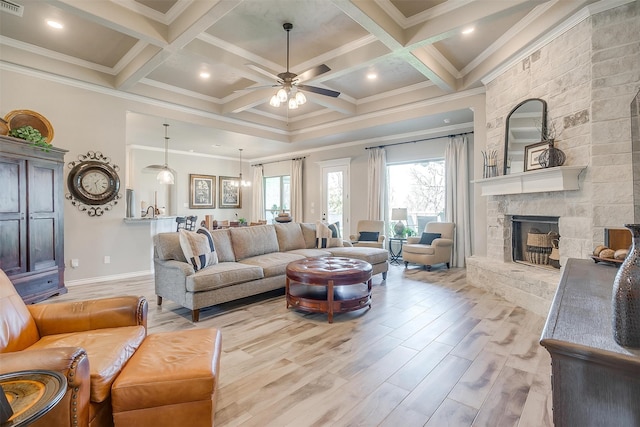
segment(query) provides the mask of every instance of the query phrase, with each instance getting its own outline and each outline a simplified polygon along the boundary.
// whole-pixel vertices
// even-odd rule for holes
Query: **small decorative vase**
[[[551,140],[549,142],[549,147],[540,153],[538,159],[539,163],[543,168],[547,168],[561,166],[563,165],[566,159],[565,153],[561,150],[553,146],[554,142],[555,141]]]
[[[612,295],[612,307],[614,339],[621,346],[640,348],[640,224],[624,224],[632,232],[632,247],[624,261],[621,265],[614,280]]]

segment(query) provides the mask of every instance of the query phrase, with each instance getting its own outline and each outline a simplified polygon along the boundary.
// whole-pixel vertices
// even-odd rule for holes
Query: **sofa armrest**
[[[175,260],[161,260],[156,258],[154,261],[154,271],[156,280],[164,274],[179,275],[185,278],[196,273],[192,265],[186,262],[179,261]]]
[[[98,329],[141,325],[147,328],[147,321],[148,303],[144,296],[123,296],[118,297],[72,302],[65,302],[31,305],[27,306],[35,322],[41,336]]]
[[[353,245],[351,241],[343,240],[342,243],[343,243],[343,247],[353,247]]]
[[[408,244],[416,244],[420,242],[421,237],[413,236],[408,236],[406,242]]]
[[[431,246],[438,247],[449,247],[453,246],[453,241],[452,239],[442,238],[438,238],[434,239],[431,245]]]
[[[384,243],[384,242],[386,238],[386,236],[384,235],[379,235],[378,239],[378,243]]]
[[[40,421],[41,425],[54,426],[88,426],[89,420],[90,378],[89,361],[85,350],[78,347],[59,347],[20,351],[0,354],[0,372],[5,373],[36,369],[57,371],[67,378],[67,390],[61,401],[48,413]]]

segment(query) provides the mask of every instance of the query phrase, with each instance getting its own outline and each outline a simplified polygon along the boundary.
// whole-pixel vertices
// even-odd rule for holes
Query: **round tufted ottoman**
[[[367,262],[360,260],[341,257],[319,257],[300,260],[289,263],[286,270],[286,296],[287,308],[292,307],[309,312],[327,313],[329,323],[333,322],[333,313],[341,313],[371,307],[372,271],[372,266]]]

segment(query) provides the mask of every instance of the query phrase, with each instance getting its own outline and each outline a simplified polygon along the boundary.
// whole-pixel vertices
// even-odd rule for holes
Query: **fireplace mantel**
[[[481,196],[487,196],[544,192],[576,190],[579,189],[579,175],[587,166],[561,166],[500,176],[491,178],[479,179],[471,182],[481,186]]]

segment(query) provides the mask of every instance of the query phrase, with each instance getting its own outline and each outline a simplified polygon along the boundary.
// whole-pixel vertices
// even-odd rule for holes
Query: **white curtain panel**
[[[256,221],[264,219],[264,203],[263,192],[264,194],[263,185],[263,165],[257,165],[253,167],[253,180],[252,185],[253,189],[252,194],[252,205],[251,220]]]
[[[303,159],[293,159],[291,166],[291,215],[294,222],[303,222],[303,170]]]
[[[466,257],[471,255],[470,225],[468,180],[468,167],[467,152],[468,142],[467,138],[463,136],[457,137],[450,137],[445,150],[446,201],[446,211],[447,221],[455,223],[454,243],[452,259],[452,266],[457,267],[465,267]]]
[[[368,168],[369,179],[368,186],[368,220],[384,220],[385,217],[384,210],[386,174],[386,151],[382,148],[374,148],[369,149]]]

